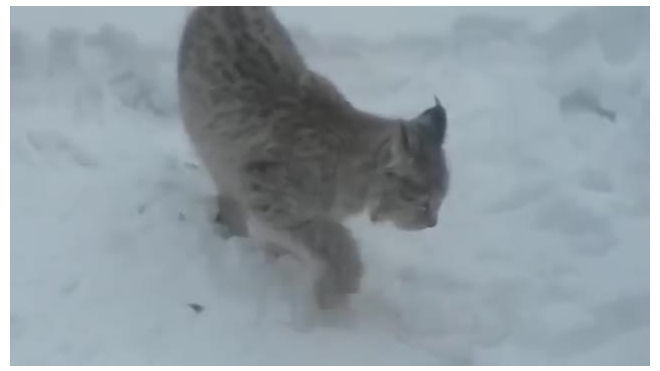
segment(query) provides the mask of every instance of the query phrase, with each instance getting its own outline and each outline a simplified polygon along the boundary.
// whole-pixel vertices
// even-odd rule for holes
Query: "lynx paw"
[[[340,289],[335,278],[331,275],[327,275],[320,277],[315,287],[315,296],[317,305],[320,309],[324,310],[337,308],[346,304],[348,300],[348,293]]]
[[[317,305],[322,309],[330,309],[340,307],[346,304],[350,294],[354,294],[359,291],[362,274],[362,265],[358,262],[356,266],[352,267],[340,267],[343,269],[332,268],[328,267],[322,275],[318,279],[315,286],[315,293]]]

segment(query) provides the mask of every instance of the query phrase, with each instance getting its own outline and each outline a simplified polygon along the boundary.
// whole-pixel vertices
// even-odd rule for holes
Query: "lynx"
[[[218,205],[217,221],[228,229],[227,238],[233,235],[255,238],[260,245],[291,253],[313,268],[314,276],[312,283],[316,305],[323,309],[337,307],[359,290],[363,267],[356,241],[343,222],[350,216],[367,212],[372,222],[391,222],[399,229],[411,231],[434,227],[448,188],[448,171],[443,148],[447,122],[446,113],[439,101],[412,120],[384,117],[355,108],[331,81],[307,66],[288,32],[270,7],[201,7],[193,10],[188,16],[179,45],[178,64],[178,89],[183,122],[189,139],[216,186]]]

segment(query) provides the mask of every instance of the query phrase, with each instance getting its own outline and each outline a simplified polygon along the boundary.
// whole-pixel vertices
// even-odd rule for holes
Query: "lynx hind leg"
[[[237,200],[225,194],[222,194],[217,197],[217,213],[214,219],[218,229],[218,231],[222,238],[227,239],[234,237],[248,237],[249,233],[245,214]]]

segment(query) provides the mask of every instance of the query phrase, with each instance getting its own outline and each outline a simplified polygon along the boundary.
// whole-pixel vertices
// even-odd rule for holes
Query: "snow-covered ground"
[[[451,190],[436,229],[411,234],[358,219],[350,222],[361,243],[367,269],[364,288],[347,312],[304,314],[296,298],[298,266],[285,258],[269,264],[243,240],[221,241],[210,221],[213,211],[211,185],[190,148],[177,116],[174,65],[177,30],[183,20],[184,9],[64,9],[12,9],[11,73],[11,364],[408,364],[515,365],[568,364],[649,365],[649,84],[649,9],[480,9],[364,10],[280,9],[311,66],[332,78],[356,105],[384,114],[411,117],[430,105],[436,93],[447,107],[450,120],[447,147],[452,175]],[[330,29],[339,19],[360,21],[362,26]],[[48,24],[54,19],[68,19],[70,24]],[[406,34],[401,24],[418,27]],[[196,303],[204,309],[198,313],[188,305]]]

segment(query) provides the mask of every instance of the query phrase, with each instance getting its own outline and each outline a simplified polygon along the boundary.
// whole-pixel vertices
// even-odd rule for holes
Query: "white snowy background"
[[[312,68],[327,74],[356,105],[381,114],[412,117],[431,105],[437,93],[449,114],[447,149],[452,175],[451,189],[436,229],[410,233],[356,219],[350,223],[360,241],[366,265],[364,288],[347,311],[306,317],[295,299],[298,266],[286,258],[269,264],[243,240],[221,241],[210,220],[213,213],[211,184],[191,150],[176,111],[175,52],[185,8],[11,8],[11,364],[43,365],[378,364],[538,365],[649,364],[649,8],[333,8],[278,8]],[[201,314],[189,308],[190,302],[203,306]]]

